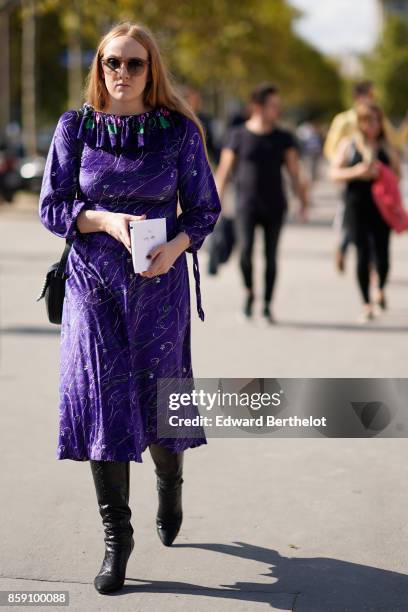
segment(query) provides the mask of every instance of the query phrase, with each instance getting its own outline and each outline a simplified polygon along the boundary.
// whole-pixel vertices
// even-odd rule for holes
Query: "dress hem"
[[[174,446],[169,443],[159,443],[159,441],[152,441],[146,444],[139,456],[136,456],[130,460],[128,456],[124,457],[123,455],[115,456],[110,455],[107,459],[106,455],[102,458],[100,454],[96,457],[92,452],[88,454],[89,456],[84,457],[78,456],[74,456],[69,453],[57,453],[56,459],[59,460],[87,461],[91,460],[100,461],[133,461],[137,463],[143,463],[142,455],[151,443],[158,444],[175,452],[172,454],[186,450],[190,448],[194,448],[208,444],[207,440],[201,438],[196,440],[187,442],[178,446],[177,450],[174,450]]]

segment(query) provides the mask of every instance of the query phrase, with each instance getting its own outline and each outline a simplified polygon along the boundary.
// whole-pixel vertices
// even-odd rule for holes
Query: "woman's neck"
[[[150,106],[146,106],[142,100],[134,100],[127,102],[119,101],[112,98],[107,101],[108,102],[103,111],[109,114],[121,115],[142,114],[151,110],[152,110]]]
[[[375,157],[380,144],[379,139],[375,138],[370,138],[361,132],[358,132],[357,142],[357,146],[362,156],[365,161],[371,162]]]

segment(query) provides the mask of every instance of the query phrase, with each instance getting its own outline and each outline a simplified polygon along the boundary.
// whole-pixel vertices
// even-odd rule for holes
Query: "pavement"
[[[0,418],[2,456],[0,522],[0,591],[68,591],[70,610],[149,612],[159,610],[229,611],[284,610],[306,612],[408,611],[408,486],[408,467],[405,439],[313,438],[208,438],[208,444],[185,453],[184,524],[172,548],[163,547],[155,531],[156,493],[152,460],[146,453],[142,464],[131,463],[131,496],[136,545],[128,564],[125,588],[111,596],[97,593],[92,584],[103,557],[103,533],[88,462],[57,461],[59,327],[46,322],[44,302],[35,303],[47,267],[59,257],[64,243],[43,228],[36,215],[36,200],[21,193],[13,206],[0,205],[0,340],[2,407]],[[292,221],[283,229],[274,306],[277,325],[266,328],[257,315],[250,324],[239,317],[243,294],[236,252],[214,277],[205,273],[209,255],[204,247],[200,255],[205,323],[196,315],[194,287],[191,281],[193,313],[192,326],[193,368],[196,377],[382,377],[403,378],[407,376],[408,348],[407,338],[408,235],[392,237],[392,268],[388,290],[389,310],[367,326],[356,323],[361,304],[354,276],[354,251],[350,250],[345,275],[337,275],[332,261],[338,234],[330,226],[339,195],[332,186],[321,180],[314,189],[311,222],[304,226]],[[262,239],[258,236],[255,253],[257,290],[262,291]]]

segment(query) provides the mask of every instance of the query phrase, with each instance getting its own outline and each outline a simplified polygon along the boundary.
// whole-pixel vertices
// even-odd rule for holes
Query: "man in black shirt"
[[[230,128],[225,139],[215,177],[221,200],[228,178],[233,174],[236,191],[236,224],[240,248],[240,265],[247,292],[243,314],[251,318],[254,298],[252,267],[252,254],[256,225],[263,226],[265,249],[265,283],[263,316],[268,323],[274,322],[270,307],[277,269],[276,260],[278,240],[287,209],[287,201],[283,182],[282,167],[285,166],[289,174],[293,188],[300,201],[299,217],[303,222],[306,218],[307,199],[305,186],[300,179],[299,156],[295,138],[290,132],[276,125],[280,115],[281,105],[278,88],[270,83],[262,83],[251,93],[251,113],[249,119],[241,124]]]

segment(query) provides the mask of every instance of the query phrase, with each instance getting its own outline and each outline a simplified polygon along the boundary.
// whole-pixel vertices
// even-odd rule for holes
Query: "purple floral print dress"
[[[221,211],[220,201],[198,128],[192,120],[179,112],[161,105],[145,113],[120,116],[97,111],[87,102],[81,108],[66,111],[59,118],[48,153],[39,202],[40,222],[52,233],[72,242],[66,266],[67,277],[61,328],[59,393],[60,397],[57,459],[123,461],[142,462],[142,453],[150,443],[160,444],[176,452],[208,443],[204,434],[192,437],[157,437],[157,383],[162,378],[193,378],[190,327],[191,323],[190,290],[186,252],[192,253],[197,311],[200,319],[204,320],[200,291],[200,277],[197,253],[207,235],[212,232]],[[165,218],[168,241],[184,230],[190,239],[190,247],[175,260],[174,269],[153,278],[146,278],[134,273],[130,254],[123,244],[104,232],[80,233],[75,220],[83,209],[102,210]],[[177,200],[182,212],[177,217]]]

